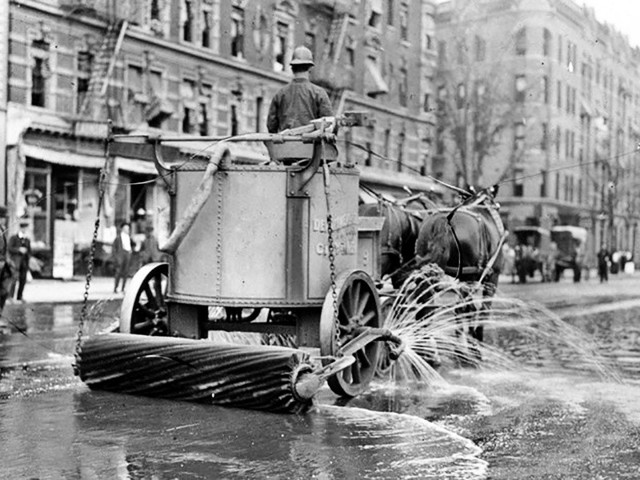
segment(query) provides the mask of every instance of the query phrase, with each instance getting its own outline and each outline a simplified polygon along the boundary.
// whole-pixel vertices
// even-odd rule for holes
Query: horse
[[[411,268],[411,264],[415,256],[415,246],[421,222],[419,214],[386,200],[380,198],[376,204],[361,204],[359,208],[359,216],[385,217],[385,220],[380,234],[381,248],[380,269],[381,277],[390,276],[393,287],[397,289],[401,287]]]
[[[496,188],[492,187],[474,194],[469,194],[461,204],[452,208],[444,208],[428,211],[422,221],[415,245],[416,261],[418,265],[436,264],[447,274],[469,285],[475,285],[479,288],[483,301],[479,311],[487,311],[491,305],[490,299],[495,293],[498,283],[503,261],[503,245],[507,237],[507,233],[498,213],[498,207],[494,200]],[[469,335],[479,342],[483,342],[483,325],[469,326]],[[471,302],[467,302],[470,308],[474,308]]]

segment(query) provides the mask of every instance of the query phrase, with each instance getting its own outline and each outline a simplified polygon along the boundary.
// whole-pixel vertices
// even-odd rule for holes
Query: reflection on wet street
[[[454,369],[443,372],[447,384],[427,387],[374,383],[370,392],[343,405],[326,388],[319,393],[317,406],[307,415],[281,415],[90,391],[72,375],[75,327],[80,305],[42,305],[35,307],[12,306],[6,314],[12,321],[12,335],[0,337],[0,449],[3,453],[2,478],[80,479],[91,478],[144,479],[205,478],[439,478],[635,478],[640,460],[639,352],[635,310],[572,317],[568,321],[597,340],[600,350],[624,380],[614,383],[593,373],[587,360],[556,345],[538,349],[541,353],[534,361],[523,357],[520,369]],[[94,306],[89,327],[93,333],[106,327],[117,313],[119,305],[105,303]],[[511,330],[492,337],[500,347],[518,357],[523,339]]]

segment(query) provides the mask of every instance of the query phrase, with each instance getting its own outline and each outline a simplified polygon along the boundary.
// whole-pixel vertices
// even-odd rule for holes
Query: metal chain
[[[327,229],[328,251],[328,255],[330,270],[330,278],[333,307],[333,319],[335,327],[336,342],[339,346],[340,341],[338,315],[338,304],[336,278],[335,253],[335,247],[333,235],[332,218],[330,200],[330,171],[324,153],[324,140],[321,144],[323,167],[324,189],[327,213]]]
[[[87,267],[87,271],[80,318],[77,331],[74,355],[75,357],[75,362],[73,365],[74,374],[79,375],[78,361],[80,356],[82,345],[82,341],[84,325],[87,319],[88,313],[88,302],[90,286],[93,274],[94,260],[100,223],[101,212],[105,193],[109,158],[108,151],[105,157],[105,162],[100,172],[99,181],[99,195],[97,211]]]

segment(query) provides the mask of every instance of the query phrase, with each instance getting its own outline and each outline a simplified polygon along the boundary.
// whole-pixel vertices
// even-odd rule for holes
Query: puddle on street
[[[640,357],[634,329],[637,317],[633,310],[568,319],[572,325],[592,336],[599,346],[599,353],[621,371],[622,383],[605,380],[593,370],[592,363],[557,345],[543,352],[552,359],[526,361],[516,368],[446,368],[439,370],[445,381],[431,387],[374,382],[370,392],[344,403],[325,388],[318,394],[318,406],[305,416],[281,415],[90,391],[72,374],[71,365],[78,305],[55,309],[34,308],[11,318],[29,335],[29,339],[18,333],[0,339],[0,446],[4,454],[3,469],[8,478],[288,478],[396,478],[507,479],[532,477],[565,478],[632,478],[637,472],[640,448],[640,375],[634,367]],[[513,353],[529,352],[516,332],[490,337],[497,347]],[[109,325],[116,309],[103,305],[98,321],[88,327],[95,332]]]

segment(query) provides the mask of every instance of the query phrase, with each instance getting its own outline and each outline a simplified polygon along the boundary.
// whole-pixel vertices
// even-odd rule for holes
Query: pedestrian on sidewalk
[[[112,254],[115,268],[114,277],[114,293],[118,292],[117,291],[121,279],[122,283],[121,291],[124,292],[125,287],[129,272],[132,253],[135,247],[134,243],[130,235],[130,224],[127,222],[123,222],[120,227],[120,230],[113,243],[112,248]]]
[[[5,206],[0,206],[0,315],[1,315],[5,304],[11,292],[11,288],[13,283],[13,271],[7,257],[8,250],[7,231],[7,210]]]
[[[30,221],[25,218],[19,219],[19,228],[18,232],[10,237],[8,243],[9,260],[14,271],[13,280],[10,294],[12,298],[16,290],[17,283],[17,292],[16,299],[21,302],[23,298],[24,289],[27,281],[27,277],[29,270],[29,261],[31,253],[31,247],[27,229],[30,225]]]
[[[597,252],[598,271],[598,275],[601,283],[608,282],[608,276],[609,264],[611,257],[609,252],[606,246],[602,245],[601,249]]]

